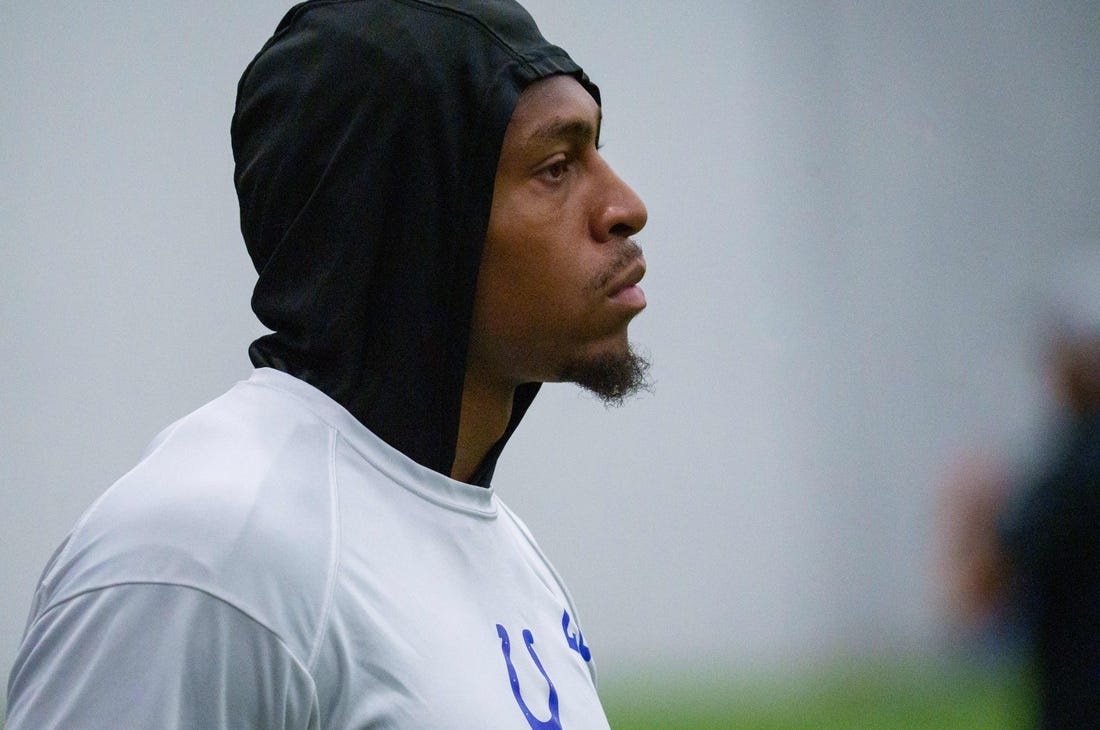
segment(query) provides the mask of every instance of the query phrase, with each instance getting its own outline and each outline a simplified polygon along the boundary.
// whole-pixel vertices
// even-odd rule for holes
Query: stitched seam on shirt
[[[339,433],[335,428],[329,427],[329,491],[331,500],[329,533],[331,540],[328,564],[329,570],[320,616],[311,648],[307,666],[311,675],[319,658],[321,648],[330,617],[337,578],[340,569],[341,543],[339,490],[336,471],[337,455],[337,446],[341,438]]]
[[[506,514],[510,522],[521,534],[526,542],[540,559],[543,565],[554,579],[565,601],[571,616],[579,627],[580,621],[575,603],[562,577],[539,546],[525,524],[508,506],[500,502],[501,511]],[[585,662],[594,685],[595,686],[598,680],[595,659],[594,657]]]
[[[78,598],[113,588],[117,588],[129,586],[157,586],[179,588],[202,594],[232,609],[237,612],[272,636],[286,652],[302,672],[313,682],[312,673],[278,632],[237,604],[208,590],[189,584],[170,581],[159,581],[144,580],[140,581],[120,581],[82,590],[75,593],[56,603],[51,604],[35,618],[32,625],[37,623],[48,614]]]

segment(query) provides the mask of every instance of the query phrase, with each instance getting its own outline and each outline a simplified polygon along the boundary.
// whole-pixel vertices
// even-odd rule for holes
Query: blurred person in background
[[[1024,644],[1034,671],[1039,728],[1100,728],[1100,326],[1062,325],[1049,340],[1046,367],[1050,387],[1058,412],[1045,453],[1029,477],[1013,478],[1009,466],[985,457],[969,458],[949,481],[946,508],[948,551],[948,591],[954,613],[963,629],[973,635],[988,635],[1015,625],[1023,629]]]

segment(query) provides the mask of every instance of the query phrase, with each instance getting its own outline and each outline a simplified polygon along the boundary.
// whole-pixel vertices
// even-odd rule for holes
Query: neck
[[[468,482],[473,477],[489,451],[503,436],[510,420],[514,393],[514,388],[508,385],[483,383],[467,372],[462,398],[459,429],[454,458],[450,476],[456,480]]]

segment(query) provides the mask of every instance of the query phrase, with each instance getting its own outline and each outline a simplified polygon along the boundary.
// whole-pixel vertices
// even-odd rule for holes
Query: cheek
[[[556,318],[581,315],[591,304],[593,297],[590,284],[597,274],[601,263],[599,252],[585,247],[586,240],[582,217],[566,201],[556,200],[542,201],[497,199],[483,256],[482,273],[490,291],[485,292],[487,303],[491,302],[496,309],[511,310],[497,314],[511,320],[526,316],[549,323]]]
[[[575,329],[587,317],[588,296],[579,272],[572,268],[578,262],[558,257],[540,255],[513,255],[493,266],[490,280],[486,282],[491,288],[485,295],[486,318],[501,341],[539,349],[538,343],[558,340],[568,331]],[[529,251],[533,254],[537,251],[533,245]]]
[[[521,304],[525,299],[549,297],[567,285],[570,270],[578,265],[573,252],[540,229],[528,226],[509,231],[507,238],[493,241],[484,264],[493,281],[494,287],[502,297]]]
[[[588,282],[593,278],[586,270],[582,259],[577,252],[567,249],[537,249],[537,255],[525,257],[523,261],[516,261],[511,280],[511,292],[515,300],[513,306],[532,310],[536,319],[553,320],[580,316],[592,305],[593,295]]]

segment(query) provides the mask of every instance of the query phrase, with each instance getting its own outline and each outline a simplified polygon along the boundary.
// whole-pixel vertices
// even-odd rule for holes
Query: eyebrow
[[[565,141],[578,146],[585,146],[589,144],[598,143],[602,115],[599,115],[595,124],[586,119],[554,119],[535,129],[528,137],[529,142],[541,142],[545,143]]]

